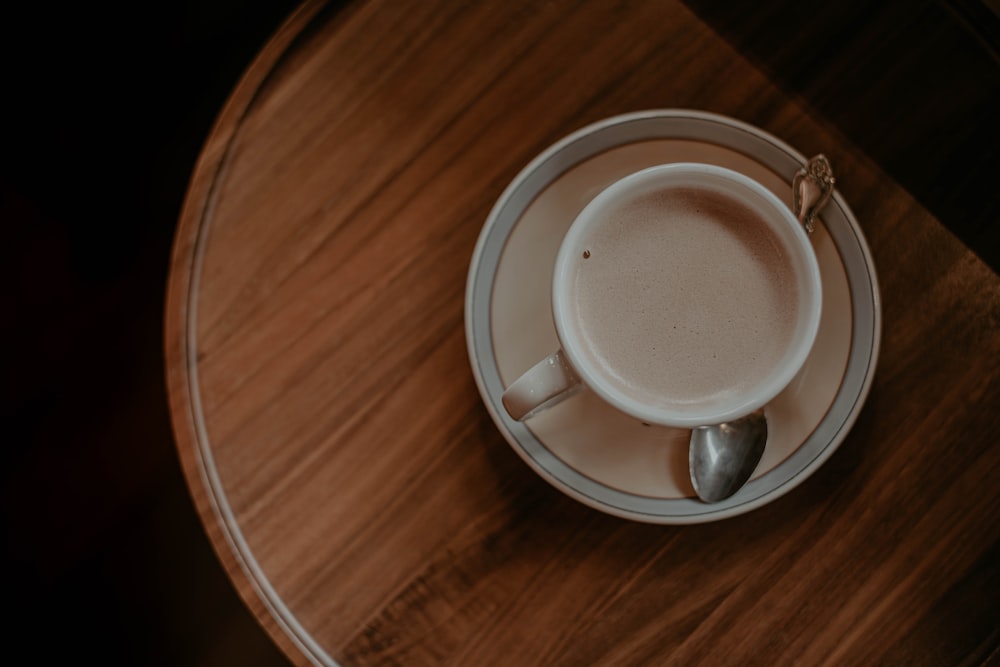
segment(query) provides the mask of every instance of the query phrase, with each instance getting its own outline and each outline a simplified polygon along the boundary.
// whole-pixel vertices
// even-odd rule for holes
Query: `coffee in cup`
[[[718,423],[741,417],[765,405],[788,384],[805,361],[818,329],[821,301],[819,268],[807,235],[786,205],[761,185],[741,174],[715,166],[685,163],[657,166],[628,176],[603,190],[577,217],[560,245],[553,278],[553,314],[561,347],[510,386],[502,399],[512,417],[522,419],[561,400],[582,383],[616,407],[642,420],[663,425],[689,427]]]

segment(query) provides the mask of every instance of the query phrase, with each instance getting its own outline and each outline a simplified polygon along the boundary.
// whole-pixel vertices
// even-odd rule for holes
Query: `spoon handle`
[[[835,181],[830,163],[822,153],[809,159],[803,167],[798,170],[794,176],[792,184],[793,194],[793,211],[808,233],[812,233],[814,229],[814,220],[819,211],[825,206],[833,193]]]

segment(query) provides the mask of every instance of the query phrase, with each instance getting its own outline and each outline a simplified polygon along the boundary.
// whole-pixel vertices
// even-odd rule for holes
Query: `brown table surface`
[[[828,14],[821,3],[784,50],[766,11],[749,15],[678,2],[305,3],[264,46],[221,112],[193,174],[176,237],[166,308],[166,359],[173,425],[187,480],[214,547],[243,598],[278,646],[297,664],[637,664],[978,664],[997,660],[1000,434],[1000,278],[927,209],[995,222],[996,196],[977,190],[996,176],[994,146],[984,145],[980,164],[968,159],[968,127],[957,145],[940,136],[913,137],[921,122],[885,114],[849,81],[867,81],[877,101],[924,64],[918,57],[893,64],[894,14]],[[465,280],[474,244],[492,205],[516,173],[550,143],[591,122],[630,110],[685,107],[721,113],[761,127],[806,154],[825,153],[837,168],[839,189],[859,220],[878,270],[884,319],[881,353],[870,396],[850,435],[820,471],[773,503],[736,518],[695,526],[661,526],[623,520],[584,506],[544,482],[509,447],[482,404],[469,367],[463,322]],[[981,124],[996,91],[903,90],[905,100],[948,95]],[[914,158],[937,164],[903,187],[886,170]],[[913,21],[954,20],[940,4],[914,4]],[[842,54],[832,36],[856,40]]]

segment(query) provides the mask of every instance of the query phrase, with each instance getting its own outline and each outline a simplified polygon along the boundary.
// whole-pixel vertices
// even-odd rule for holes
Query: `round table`
[[[995,642],[995,569],[988,566],[1000,533],[996,407],[1000,372],[1000,279],[857,146],[680,2],[305,3],[260,51],[220,114],[194,171],[176,236],[166,307],[166,365],[177,446],[195,503],[218,554],[247,605],[291,660],[302,665],[849,664],[884,663],[935,664],[984,655]],[[465,327],[467,278],[477,240],[494,204],[524,167],[560,138],[602,119],[645,109],[703,109],[758,127],[805,154],[825,153],[837,169],[839,190],[856,215],[878,270],[885,319],[875,379],[838,451],[797,487],[748,513],[704,524],[664,525],[633,520],[583,504],[542,477],[512,448],[486,406],[470,364]],[[966,621],[960,629],[951,618],[960,608]]]

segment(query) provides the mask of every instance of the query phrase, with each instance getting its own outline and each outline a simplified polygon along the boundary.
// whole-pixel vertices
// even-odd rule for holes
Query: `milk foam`
[[[710,191],[689,187],[655,191],[620,204],[591,229],[571,275],[574,325],[585,348],[582,352],[621,391],[641,402],[696,410],[753,388],[774,370],[793,339],[798,315],[799,290],[789,253],[777,235],[750,209]]]

